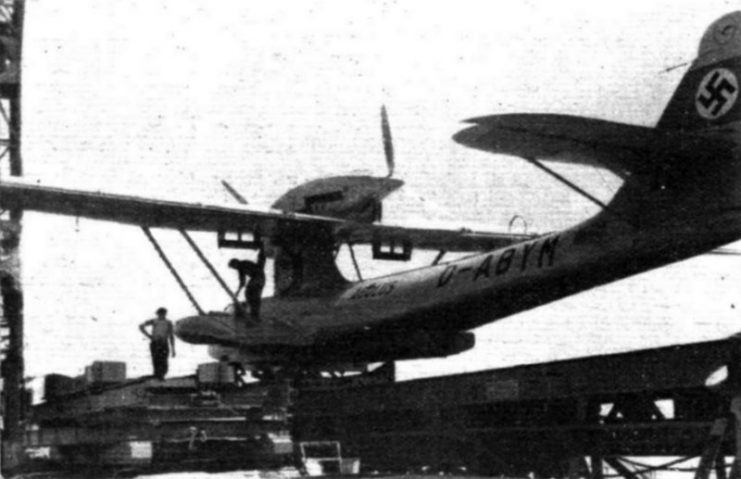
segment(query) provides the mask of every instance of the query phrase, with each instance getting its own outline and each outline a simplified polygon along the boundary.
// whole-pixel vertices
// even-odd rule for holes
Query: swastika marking
[[[734,105],[738,96],[739,87],[736,76],[729,70],[721,68],[713,70],[706,75],[702,81],[696,95],[696,107],[699,114],[704,118],[710,120],[714,120],[726,114]]]

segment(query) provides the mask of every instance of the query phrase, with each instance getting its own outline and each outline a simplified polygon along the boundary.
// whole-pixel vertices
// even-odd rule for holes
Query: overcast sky
[[[23,151],[26,174],[43,183],[209,203],[232,202],[218,181],[228,179],[255,206],[267,206],[287,189],[311,178],[362,170],[385,175],[378,114],[381,103],[389,108],[397,160],[396,176],[408,183],[385,207],[386,221],[398,224],[423,221],[504,230],[513,214],[527,218],[530,230],[547,231],[568,226],[596,212],[594,206],[521,161],[466,149],[450,140],[466,117],[507,112],[559,112],[653,126],[686,68],[664,70],[693,60],[704,29],[721,15],[739,7],[736,1],[580,1],[321,2],[163,1],[27,0],[23,70]],[[131,376],[149,373],[148,347],[135,327],[164,304],[174,318],[192,313],[192,308],[137,228],[29,213],[25,221],[23,252],[29,374],[76,373],[94,359],[127,360]],[[741,257],[703,257],[601,288],[480,328],[476,350],[452,359],[402,364],[400,372],[406,378],[723,337],[739,330],[736,304],[741,304]],[[207,309],[222,309],[227,299],[177,234],[157,232]],[[569,171],[598,196],[609,198],[619,183],[601,171]],[[174,372],[190,374],[197,363],[209,360],[203,348],[180,344]],[[212,234],[196,237],[222,271],[232,252],[217,252]],[[426,255],[415,255],[415,266],[430,260]]]

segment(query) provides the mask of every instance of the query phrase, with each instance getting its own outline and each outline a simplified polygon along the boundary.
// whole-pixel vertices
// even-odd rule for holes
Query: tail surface
[[[726,14],[709,26],[701,40],[697,57],[685,75],[657,125],[659,129],[687,132],[699,132],[724,126],[741,121],[741,104],[739,100],[741,71],[741,11]]]
[[[741,230],[741,160],[738,153],[741,142],[741,11],[725,14],[709,26],[701,39],[697,58],[692,63],[667,106],[655,129],[658,140],[647,151],[646,170],[628,179],[623,187],[614,198],[611,207],[635,224],[643,227],[665,229],[671,225],[684,229],[682,235],[697,235],[703,239],[716,237],[734,241]]]
[[[604,218],[620,218],[634,229],[684,231],[723,229],[723,237],[733,240],[741,234],[741,11],[725,15],[710,25],[701,39],[698,55],[680,83],[655,128],[575,116],[546,114],[516,114],[494,115],[467,120],[471,125],[456,134],[454,139],[461,144],[493,153],[521,157],[543,168],[545,162],[557,162],[604,167],[620,177],[624,183],[606,206],[569,182],[564,183],[603,207]]]

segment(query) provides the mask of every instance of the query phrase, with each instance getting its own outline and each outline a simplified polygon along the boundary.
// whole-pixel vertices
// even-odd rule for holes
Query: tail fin
[[[685,75],[657,125],[659,129],[686,131],[700,131],[740,121],[741,113],[741,11],[725,15],[709,26],[701,40],[698,55]]]

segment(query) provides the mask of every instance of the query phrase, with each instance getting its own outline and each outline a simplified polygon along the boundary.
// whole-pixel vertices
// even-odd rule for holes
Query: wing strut
[[[352,243],[348,242],[347,244],[349,249],[352,261],[355,268],[358,279],[358,280],[362,281],[363,279],[357,262]]]
[[[438,264],[440,262],[447,252],[447,251],[443,249],[442,248],[436,256],[432,263],[433,266]]]
[[[175,269],[156,240],[151,233],[150,229],[148,227],[142,226],[143,231],[157,252],[160,257],[172,274],[179,285],[193,305],[200,315],[205,315],[205,313],[187,287],[180,276]]]
[[[608,205],[574,183],[550,168],[546,166],[540,161],[534,158],[528,157],[522,157],[527,161],[548,174],[574,191],[597,205],[604,210],[623,220],[630,222],[620,214],[612,210]]]
[[[222,278],[210,262],[205,256],[197,245],[185,230],[179,229],[180,233],[185,239],[200,259],[209,270],[230,298],[235,305],[239,302],[236,297]]]

